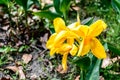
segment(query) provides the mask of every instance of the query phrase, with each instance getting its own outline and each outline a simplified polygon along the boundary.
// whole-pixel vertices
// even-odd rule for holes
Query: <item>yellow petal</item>
[[[53,22],[55,30],[56,33],[57,31],[57,33],[63,30],[64,30],[68,29],[66,28],[64,20],[61,18],[55,18]]]
[[[58,48],[54,48],[54,47],[50,49],[50,56],[52,56],[56,53],[57,49]]]
[[[72,46],[66,43],[63,44],[58,48],[57,53],[62,53],[63,54],[67,52],[68,53],[72,48]]]
[[[52,34],[46,44],[46,46],[48,49],[52,48],[53,44],[53,42],[55,38],[57,35],[57,33],[53,33],[55,34]]]
[[[67,59],[68,53],[64,53],[62,59],[62,64],[63,70],[66,70],[67,68]]]
[[[88,29],[89,29],[88,26],[82,25],[80,25],[74,28],[68,28],[79,36],[83,38],[87,35]]]
[[[91,43],[91,50],[92,52],[96,57],[101,59],[102,58],[106,58],[106,54],[104,48],[97,38],[92,38]]]
[[[67,38],[67,42],[70,46],[71,45],[74,43],[74,38]]]
[[[78,55],[76,56],[83,56],[87,54],[90,50],[90,44],[88,40],[83,39],[80,45],[79,52],[78,50]]]
[[[83,39],[80,45],[79,50],[77,56],[81,56],[81,53],[84,45],[84,41]]]
[[[70,54],[73,56],[75,56],[78,50],[77,45],[76,47],[73,43],[72,49],[70,50]]]
[[[97,20],[96,22],[91,25],[90,26],[88,36],[94,37],[99,35],[104,29],[106,29],[107,26],[104,21],[100,20]]]
[[[57,46],[62,43],[66,40],[68,39],[66,38],[74,38],[78,37],[78,35],[70,31],[66,31],[62,30],[64,31],[59,32],[54,41],[54,44]]]
[[[63,31],[59,32],[54,41],[55,42],[53,42],[55,47],[61,47],[59,45],[63,43],[66,39],[66,35],[67,37],[68,35],[67,31]]]

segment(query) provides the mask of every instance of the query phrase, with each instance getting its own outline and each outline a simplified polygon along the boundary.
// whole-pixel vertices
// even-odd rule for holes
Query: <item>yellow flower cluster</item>
[[[89,26],[85,25],[81,25],[80,22],[79,18],[78,21],[69,25],[70,26],[66,26],[64,20],[60,18],[55,18],[57,19],[54,19],[53,23],[54,25],[55,33],[51,35],[48,41],[47,42],[46,46],[49,50],[50,48],[50,54],[51,56],[55,54],[59,54],[63,55],[62,62],[62,66],[65,71],[67,68],[67,57],[69,53],[73,56],[77,55],[78,56],[82,56],[86,55],[91,49],[91,51],[96,57],[101,59],[102,58],[106,58],[106,54],[104,48],[97,38],[95,37],[98,36],[107,26],[102,20],[98,20],[94,23]]]

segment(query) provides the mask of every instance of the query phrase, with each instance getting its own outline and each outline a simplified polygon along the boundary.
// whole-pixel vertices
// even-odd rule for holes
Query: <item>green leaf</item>
[[[18,50],[9,46],[4,46],[0,48],[0,52],[5,53],[16,51]]]
[[[120,55],[120,49],[118,49],[113,45],[109,43],[106,45],[108,45],[108,49],[114,53],[118,55]]]
[[[53,7],[53,4],[48,4],[47,6],[46,4],[42,10],[47,10],[51,7]]]
[[[10,51],[13,52],[18,50],[14,48],[11,48]]]
[[[19,52],[21,52],[29,48],[29,46],[25,45],[24,45],[20,47],[18,51]]]
[[[27,3],[27,9],[28,9],[34,4],[39,5],[37,6],[41,6],[41,5],[39,0],[28,0]]]
[[[31,7],[33,3],[39,3],[38,0],[15,0],[17,4],[18,4],[23,7],[24,10],[26,11]]]
[[[85,19],[81,22],[82,24],[89,25],[93,22],[94,18],[92,17],[88,17],[90,18]]]
[[[11,48],[10,46],[4,46],[0,48],[0,52],[2,52],[6,53],[10,52]]]
[[[53,0],[55,11],[56,9],[56,12],[61,14],[60,7],[60,3],[61,5],[60,0]]]
[[[46,18],[50,20],[52,20],[57,17],[61,17],[59,14],[48,11],[41,11],[39,12],[34,12],[33,14],[42,18]]]
[[[59,80],[61,79],[53,78],[50,80]]]
[[[0,4],[6,5],[7,6],[8,5],[10,1],[8,0],[0,0]]]
[[[60,9],[60,10],[63,14],[65,19],[66,20],[70,6],[70,0],[61,0]]]
[[[3,52],[1,53],[5,52],[5,50],[2,46],[2,48],[0,48],[0,52]]]
[[[101,60],[96,58],[97,57],[93,57],[92,59],[92,63],[89,69],[89,70],[86,75],[86,79],[84,80],[99,80],[99,70],[101,62]]]
[[[34,3],[33,0],[28,0],[27,3],[27,9],[29,9],[32,5]]]
[[[21,46],[18,51],[18,52],[22,52],[25,48],[25,46]]]
[[[27,10],[27,4],[28,0],[15,0],[17,4],[18,4],[24,8],[24,10]]]
[[[78,66],[83,70],[87,70],[89,68],[91,61],[89,57],[85,56],[86,57],[82,56],[84,57],[74,57],[73,62],[75,64]]]
[[[120,14],[120,0],[112,0],[111,2],[112,6],[115,10],[116,11]]]

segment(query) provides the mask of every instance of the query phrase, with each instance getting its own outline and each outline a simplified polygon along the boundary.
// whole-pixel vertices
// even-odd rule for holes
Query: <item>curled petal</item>
[[[78,50],[78,55],[76,56],[83,56],[87,54],[90,50],[90,46],[89,41],[87,41],[83,39],[80,45],[79,52]],[[87,43],[86,44],[86,42],[87,42]]]
[[[54,47],[50,49],[50,56],[52,56],[56,53],[57,49],[58,48],[54,48]]]
[[[97,21],[91,25],[90,26],[88,36],[95,37],[99,35],[105,28],[106,30],[107,25],[103,22],[105,21],[99,20]]]
[[[88,29],[89,29],[88,26],[82,25],[80,25],[74,28],[70,28],[70,30],[77,34],[79,36],[83,38],[87,35]]]
[[[62,59],[62,64],[63,70],[65,70],[66,72],[67,68],[67,59],[68,53],[64,53]]]
[[[57,37],[57,33],[53,33],[55,34],[52,34],[46,44],[46,46],[48,49],[52,48],[53,44],[53,40],[54,42],[56,35]]]
[[[59,53],[63,54],[67,52],[68,53],[72,48],[72,46],[66,43],[62,44],[57,50],[57,53]]]
[[[57,31],[57,33],[63,30],[64,30],[68,29],[66,28],[64,20],[61,18],[55,18],[53,22],[55,30],[56,33]]]
[[[91,50],[92,52],[96,57],[101,59],[102,58],[106,58],[106,54],[104,48],[97,38],[92,38],[91,43]]]
[[[73,44],[71,51],[70,49],[70,54],[73,56],[75,56],[78,50],[78,47]]]
[[[74,38],[78,37],[78,35],[70,31],[66,31],[62,30],[64,31],[59,32],[54,41],[54,45],[58,46],[58,44],[60,44],[64,42],[66,40],[68,39],[66,38]]]
[[[79,38],[79,36],[75,33],[71,31],[69,31],[68,35],[70,35],[66,37],[70,38]]]
[[[63,43],[66,39],[66,35],[67,37],[68,35],[67,31],[63,31],[59,32],[55,39],[53,44],[54,44],[55,47],[61,47],[59,46],[58,45]]]

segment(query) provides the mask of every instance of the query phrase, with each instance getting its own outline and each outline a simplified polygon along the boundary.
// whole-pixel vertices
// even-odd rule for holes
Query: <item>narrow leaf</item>
[[[53,4],[48,4],[47,6],[46,4],[42,10],[47,10],[52,7],[53,7]]]
[[[60,3],[61,5],[60,0],[53,0],[55,11],[56,9],[56,12],[61,14],[60,9]]]
[[[63,12],[65,12],[69,10],[70,4],[70,0],[63,0],[61,1],[60,10]]]
[[[84,57],[74,57],[73,62],[75,64],[81,68],[81,69],[86,70],[89,68],[91,61],[89,57],[85,56],[86,57],[82,56]]]
[[[107,46],[108,44],[108,49],[114,53],[120,56],[120,49],[118,49],[113,45],[108,43]]]
[[[0,0],[0,4],[6,5],[7,6],[10,1],[8,0]]]
[[[26,12],[32,5],[32,4],[37,2],[38,3],[39,3],[38,0],[15,0],[17,4],[18,4],[23,7],[23,8]]]
[[[23,7],[26,12],[27,10],[27,4],[28,0],[15,0],[17,4],[18,4]]]
[[[65,19],[66,21],[67,16],[70,6],[70,0],[61,0],[60,11],[62,12]]]
[[[101,62],[101,60],[94,57],[92,59],[92,63],[87,74],[86,75],[86,80],[99,80],[99,70]]]
[[[33,14],[42,18],[46,18],[50,20],[52,20],[57,17],[61,17],[59,14],[48,11],[41,11],[39,12],[34,12]]]
[[[5,49],[4,48],[0,48],[0,52],[5,52]]]
[[[120,14],[120,0],[112,0],[111,5],[112,3],[112,6],[115,10],[116,11]]]
[[[81,22],[82,24],[89,25],[93,22],[94,18],[92,17],[88,17],[90,18],[85,19]]]

